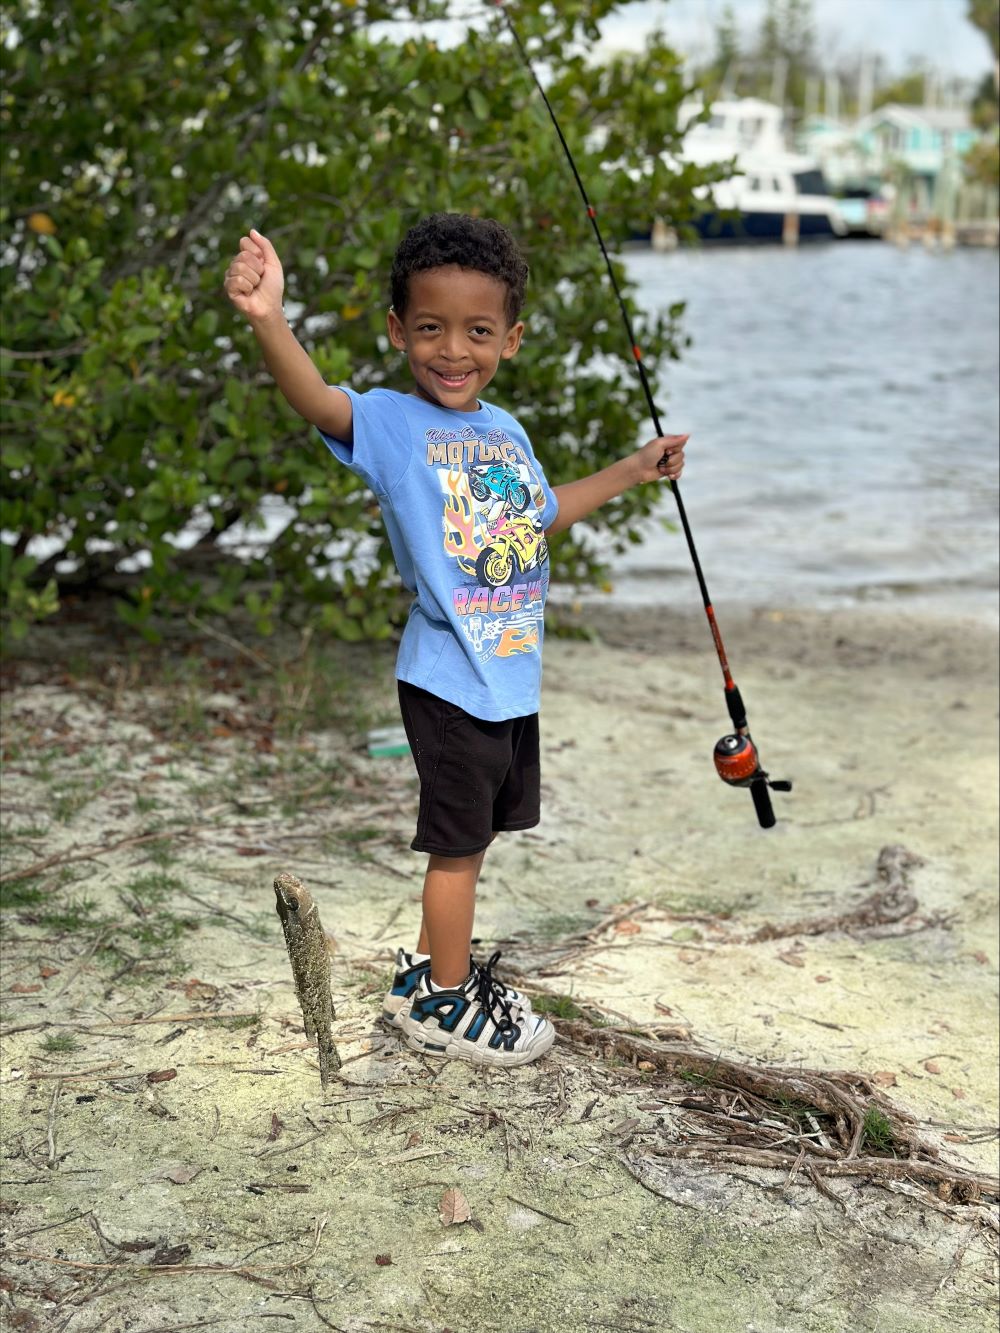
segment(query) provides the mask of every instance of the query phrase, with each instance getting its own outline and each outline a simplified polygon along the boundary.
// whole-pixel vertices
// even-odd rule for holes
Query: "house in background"
[[[899,204],[906,215],[920,217],[945,214],[961,182],[961,158],[981,137],[964,108],[911,106],[889,103],[872,112],[854,126],[852,135],[869,167],[869,174],[894,182],[899,193]]]
[[[868,184],[877,189],[880,177],[872,166],[870,153],[856,137],[853,126],[830,115],[817,113],[805,117],[798,128],[796,139],[800,151],[819,160],[825,177],[836,194],[849,187]]]

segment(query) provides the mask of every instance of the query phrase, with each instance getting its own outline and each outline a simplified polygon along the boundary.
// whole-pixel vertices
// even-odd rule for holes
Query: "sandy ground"
[[[0,1291],[8,1327],[33,1330],[396,1329],[438,1333],[566,1333],[603,1328],[711,1333],[915,1333],[995,1327],[997,1238],[980,1209],[946,1209],[924,1188],[837,1180],[839,1203],[788,1172],[667,1162],[654,1151],[684,1124],[677,1083],[564,1041],[543,1064],[508,1074],[433,1064],[404,1051],[377,1021],[393,949],[412,941],[419,919],[419,858],[409,852],[416,788],[408,758],[371,760],[362,748],[366,726],[393,719],[391,664],[386,654],[331,651],[332,668],[304,685],[265,674],[250,689],[215,640],[196,645],[210,684],[166,661],[154,675],[107,655],[85,630],[63,625],[8,663],[4,730],[6,874],[4,915],[2,1102],[4,1270]],[[768,612],[723,621],[727,644],[766,766],[796,783],[773,831],[758,830],[748,794],[724,788],[713,772],[710,749],[727,726],[717,665],[700,618],[601,611],[598,638],[549,639],[543,714],[544,819],[538,830],[502,840],[486,861],[477,926],[483,953],[496,947],[524,974],[639,1027],[686,1024],[700,1049],[753,1063],[856,1071],[874,1079],[955,1165],[997,1172],[997,785],[995,633],[973,624],[913,618]],[[303,1038],[269,885],[286,868],[312,887],[330,936],[342,1079],[324,1096]],[[828,930],[750,943],[763,926],[843,915],[872,893],[878,853],[895,844],[921,858],[909,875],[918,910],[886,932]],[[268,728],[270,689],[292,713],[339,671],[341,707],[285,735]],[[463,1191],[474,1222],[444,1226],[438,1207],[447,1189]]]

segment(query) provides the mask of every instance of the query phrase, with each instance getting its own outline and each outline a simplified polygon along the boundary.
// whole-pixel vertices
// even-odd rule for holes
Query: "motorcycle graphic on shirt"
[[[539,520],[523,516],[511,517],[505,508],[498,519],[488,525],[491,540],[476,560],[476,575],[480,584],[496,588],[509,583],[518,572],[525,573],[543,564],[547,556],[547,542]]]
[[[492,497],[502,500],[516,513],[521,514],[526,510],[531,500],[530,488],[520,479],[519,471],[513,466],[504,462],[497,462],[486,467],[469,469],[469,485],[472,496],[478,501],[487,501]]]
[[[529,454],[500,432],[490,431],[486,437],[448,441],[428,437],[426,462],[435,469],[443,500],[443,551],[455,567],[456,581],[452,588],[452,610],[465,637],[479,661],[538,651],[548,577],[548,547],[541,518],[546,504],[544,491]]]

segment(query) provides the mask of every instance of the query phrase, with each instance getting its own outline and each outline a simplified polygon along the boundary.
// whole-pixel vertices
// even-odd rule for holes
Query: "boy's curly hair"
[[[403,316],[408,299],[409,278],[414,273],[449,265],[454,265],[483,273],[500,281],[506,288],[505,312],[509,327],[517,321],[524,302],[529,269],[512,235],[503,225],[492,219],[452,213],[436,213],[425,218],[410,229],[400,242],[394,257],[390,278],[391,302],[397,314]]]

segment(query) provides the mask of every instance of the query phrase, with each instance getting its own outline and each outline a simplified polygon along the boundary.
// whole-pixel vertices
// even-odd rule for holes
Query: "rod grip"
[[[766,781],[762,779],[751,783],[750,790],[759,824],[763,828],[770,828],[774,826],[776,821]]]
[[[727,707],[733,724],[738,732],[747,726],[746,712],[738,686],[725,687],[725,695]]]

